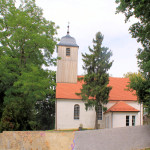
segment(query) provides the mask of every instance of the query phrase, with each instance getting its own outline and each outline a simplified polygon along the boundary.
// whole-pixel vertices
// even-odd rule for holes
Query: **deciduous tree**
[[[54,51],[57,39],[55,37],[57,26],[56,28],[55,23],[47,20],[43,16],[42,10],[36,5],[35,0],[21,0],[19,8],[15,6],[15,0],[0,0],[0,97],[0,106],[3,106],[0,108],[1,130],[22,130],[35,129],[36,125],[37,125],[36,118],[37,111],[35,107],[38,101],[46,100],[50,96],[52,91],[55,91],[51,85],[55,85],[49,76],[52,74],[47,70],[43,70],[43,65],[48,66],[52,64],[55,65],[57,60],[52,57]]]
[[[129,28],[129,30],[133,38],[136,38],[138,42],[140,42],[143,48],[139,48],[138,51],[137,57],[139,68],[140,66],[140,73],[141,71],[143,78],[144,76],[143,85],[144,86],[141,86],[141,91],[140,95],[144,95],[141,97],[143,98],[142,101],[146,103],[148,105],[149,109],[149,114],[150,112],[150,16],[150,1],[146,0],[116,0],[116,4],[117,2],[119,4],[117,8],[117,13],[122,12],[125,16],[127,21],[133,16],[139,20]],[[140,82],[139,85],[141,85],[142,84]],[[132,80],[131,83],[132,85]],[[138,80],[137,82],[139,82]],[[139,99],[141,99],[140,97]]]

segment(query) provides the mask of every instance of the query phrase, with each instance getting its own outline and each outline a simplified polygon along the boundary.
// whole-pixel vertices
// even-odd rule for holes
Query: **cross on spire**
[[[68,24],[67,28],[68,28],[67,34],[69,35],[69,21]]]

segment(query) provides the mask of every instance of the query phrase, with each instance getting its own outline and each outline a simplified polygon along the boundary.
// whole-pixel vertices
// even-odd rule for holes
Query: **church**
[[[74,93],[79,93],[82,87],[83,81],[78,81],[79,76],[77,75],[78,63],[78,53],[79,47],[76,42],[75,38],[71,37],[68,29],[67,35],[61,38],[60,42],[57,46],[57,54],[61,59],[57,61],[56,83],[57,83],[56,88],[55,116],[55,130],[62,130],[77,129],[81,127],[89,129],[93,129],[95,126],[95,122],[96,114],[94,108],[89,109],[86,111],[84,102],[80,99],[82,98]],[[99,108],[98,115],[98,126],[101,130],[101,128],[113,128],[131,126],[143,125],[143,105],[138,103],[137,98],[135,91],[131,92],[126,90],[127,89],[126,85],[130,83],[128,78],[123,78],[109,77],[109,85],[113,87],[109,94],[109,102],[104,106],[107,107],[107,111],[104,112],[102,108]]]

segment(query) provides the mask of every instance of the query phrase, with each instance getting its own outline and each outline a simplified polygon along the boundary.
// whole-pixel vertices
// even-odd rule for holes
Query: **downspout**
[[[140,103],[140,127],[141,125],[141,101]]]
[[[57,100],[56,98],[55,105],[55,130],[57,130]]]
[[[111,114],[111,128],[113,128],[113,111]]]

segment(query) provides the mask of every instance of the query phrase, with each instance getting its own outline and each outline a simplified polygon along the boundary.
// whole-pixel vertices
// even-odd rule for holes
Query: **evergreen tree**
[[[83,101],[85,102],[86,110],[91,107],[94,107],[96,112],[95,127],[97,130],[98,126],[98,110],[100,106],[104,106],[103,105],[108,103],[109,93],[112,87],[108,86],[109,80],[109,75],[107,71],[109,70],[112,65],[113,62],[109,60],[112,55],[112,52],[106,47],[102,47],[103,36],[99,31],[96,35],[96,39],[93,39],[93,49],[89,47],[90,54],[84,53],[86,54],[82,54],[84,63],[83,68],[86,72],[87,74],[83,77],[78,80],[84,80],[84,84],[82,86],[81,93],[78,93],[76,94],[81,96]]]
[[[119,4],[117,8],[117,13],[121,12],[124,13],[127,22],[132,16],[133,16],[138,19],[138,22],[134,23],[129,29],[130,32],[133,38],[136,38],[138,42],[140,42],[143,48],[139,48],[138,51],[137,57],[139,68],[140,66],[140,71],[142,74],[142,75],[144,78],[143,82],[137,80],[137,82],[132,82],[135,80],[131,80],[131,84],[134,90],[136,90],[139,101],[142,102],[148,106],[149,110],[149,115],[150,113],[150,16],[150,1],[148,0],[124,0],[116,0],[116,4],[117,2]],[[138,90],[137,92],[136,88],[134,87],[138,87]]]
[[[56,33],[57,28],[53,22],[46,20],[43,16],[42,10],[36,6],[35,0],[21,0],[20,6],[17,8],[15,5],[15,0],[0,0],[0,107],[0,126],[1,130],[28,130],[35,129],[38,125],[38,121],[36,121],[37,110],[35,108],[38,101],[46,100],[55,91],[51,85],[55,85],[54,81],[48,76],[52,75],[51,72],[42,68],[43,65],[48,66],[52,64],[56,64],[56,59],[52,58],[57,39],[54,37]]]

